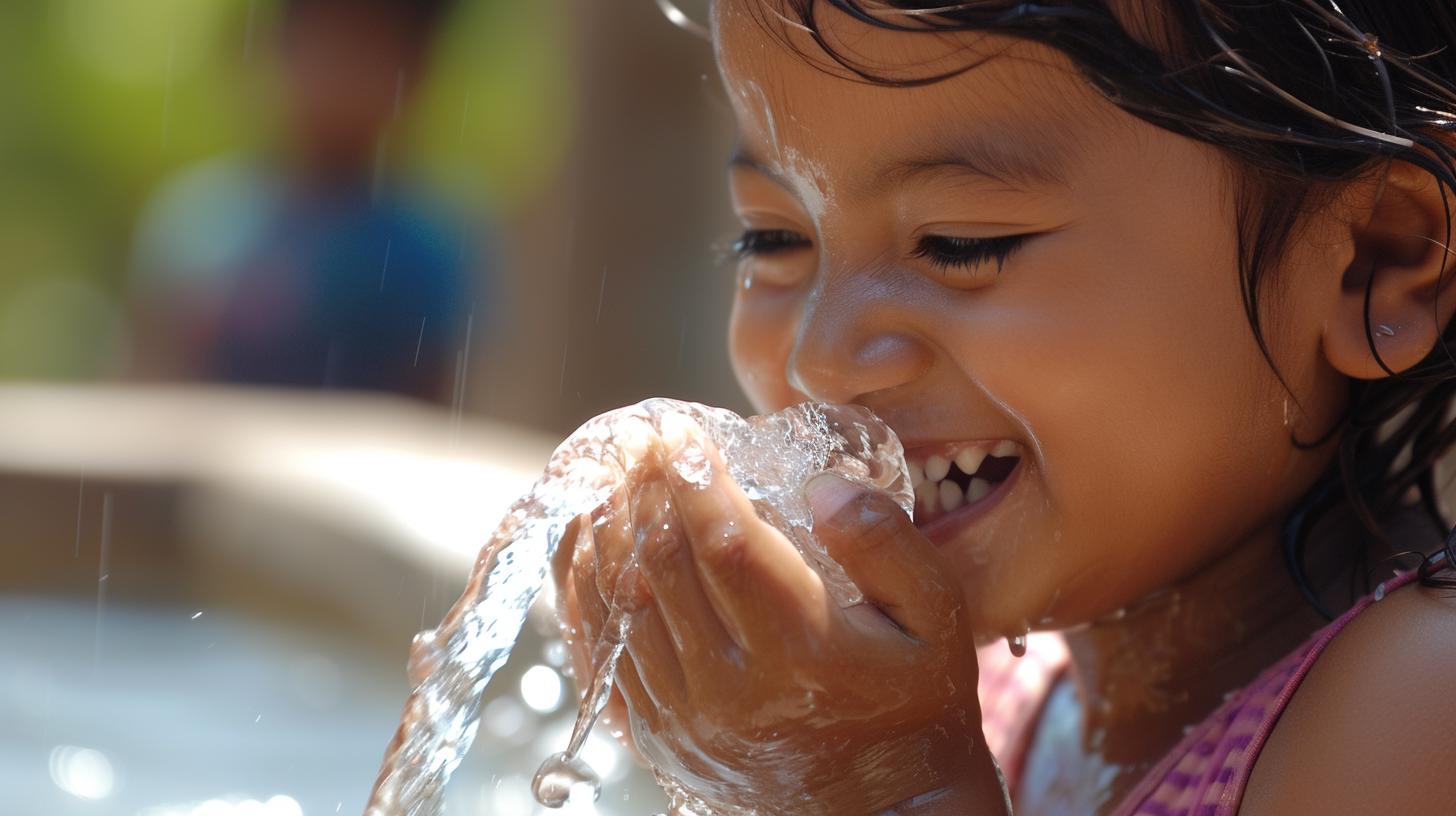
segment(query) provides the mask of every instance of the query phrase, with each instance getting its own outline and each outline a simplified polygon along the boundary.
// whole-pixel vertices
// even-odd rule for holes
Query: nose
[[[913,316],[886,288],[867,281],[841,278],[819,284],[803,308],[795,342],[787,363],[787,377],[793,388],[813,400],[845,404],[860,397],[912,383],[933,364],[933,351],[912,329]]]

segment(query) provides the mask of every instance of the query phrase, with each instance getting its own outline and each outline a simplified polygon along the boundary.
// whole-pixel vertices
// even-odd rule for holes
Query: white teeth
[[[949,512],[962,506],[985,498],[993,489],[992,482],[982,478],[972,478],[964,491],[959,488],[956,482],[947,479],[953,461],[937,453],[928,457],[923,464],[916,461],[908,462],[909,475],[915,496],[917,513]],[[989,457],[1001,458],[1020,455],[1020,447],[1012,440],[1001,440],[988,450],[978,445],[969,445],[956,452],[953,462],[959,471],[969,476],[975,474]]]
[[[936,483],[928,481],[923,481],[915,488],[916,504],[917,508],[924,512],[932,511],[937,508],[939,496]]]
[[[945,479],[948,474],[950,465],[950,461],[939,455],[933,455],[928,458],[925,467],[925,473],[927,478],[933,482]]]
[[[966,500],[969,502],[975,502],[985,497],[991,491],[991,486],[988,480],[977,478],[971,480],[966,492]]]
[[[973,475],[979,468],[988,454],[981,448],[969,447],[962,450],[957,454],[954,461],[958,469],[966,475]]]
[[[939,483],[939,497],[941,509],[946,512],[954,510],[964,503],[965,496],[955,482],[947,480]]]

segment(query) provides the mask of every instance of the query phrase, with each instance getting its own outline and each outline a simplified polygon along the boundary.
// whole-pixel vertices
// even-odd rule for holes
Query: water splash
[[[802,487],[816,474],[829,472],[892,496],[908,514],[913,508],[913,497],[902,448],[893,432],[864,407],[805,403],[776,414],[746,419],[724,409],[665,399],[653,399],[591,419],[555,450],[540,481],[513,504],[481,551],[463,594],[436,628],[419,633],[411,646],[408,673],[414,687],[385,756],[365,816],[433,816],[441,812],[445,785],[474,740],[482,691],[512,651],[531,605],[543,585],[557,547],[572,519],[605,505],[637,462],[621,443],[646,426],[660,433],[664,418],[687,418],[696,423],[719,449],[730,473],[763,519],[782,531],[821,575],[831,596],[844,606],[859,601],[858,591],[812,535],[812,514]],[[539,797],[560,806],[576,785],[597,786],[594,774],[579,759],[578,752],[609,697],[616,663],[625,641],[626,617],[614,609],[594,661],[596,672],[582,703],[567,750],[546,761],[534,784]],[[670,462],[688,482],[703,484],[708,473],[706,461],[688,458]]]

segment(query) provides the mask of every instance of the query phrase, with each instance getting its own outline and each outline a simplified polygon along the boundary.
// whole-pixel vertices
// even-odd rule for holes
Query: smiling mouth
[[[906,450],[906,458],[915,495],[914,524],[922,528],[950,514],[970,516],[979,514],[970,511],[991,503],[1002,491],[998,490],[1016,470],[1023,455],[1023,447],[1010,440],[990,440],[947,444]]]

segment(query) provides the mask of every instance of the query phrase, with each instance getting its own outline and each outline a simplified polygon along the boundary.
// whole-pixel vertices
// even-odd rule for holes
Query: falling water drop
[[[1027,636],[1025,634],[1012,636],[1007,638],[1008,647],[1013,656],[1019,658],[1025,656],[1027,649]]]
[[[593,802],[600,796],[601,780],[581,757],[565,752],[559,752],[549,757],[540,767],[532,781],[533,792],[538,802],[547,807],[559,808],[565,805],[575,790],[583,786],[590,786]]]

